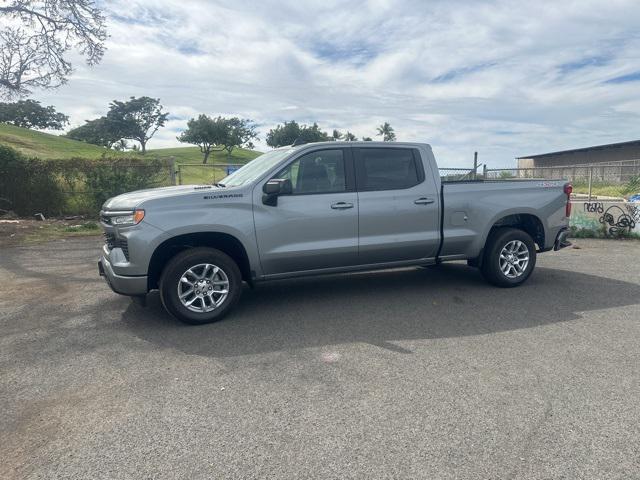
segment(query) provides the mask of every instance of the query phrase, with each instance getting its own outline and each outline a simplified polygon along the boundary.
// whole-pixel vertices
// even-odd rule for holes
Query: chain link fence
[[[442,181],[463,181],[474,180],[478,179],[477,171],[472,168],[439,168],[439,173]]]
[[[573,184],[575,193],[585,194],[590,198],[595,195],[602,196],[622,197],[631,194],[640,192],[640,160],[635,159],[601,164],[588,164],[564,166],[542,167],[503,169],[484,169],[481,176],[488,180],[539,179],[564,179],[569,181]]]
[[[244,165],[240,163],[177,164],[174,159],[105,159],[97,160],[75,159],[60,161],[24,161],[8,151],[0,153],[0,186],[2,191],[0,209],[7,211],[11,210],[27,216],[40,212],[46,212],[51,215],[96,215],[105,200],[116,195],[140,189],[177,185],[217,183]],[[485,164],[474,168],[440,168],[439,172],[443,181],[553,179],[566,179],[574,184],[574,193],[600,197],[607,196],[619,198],[640,192],[640,158],[604,164],[578,165],[550,167],[488,169]]]
[[[243,166],[245,164],[233,163],[203,164],[177,164],[176,178],[179,185],[198,184],[213,184],[220,181]]]
[[[487,179],[521,178],[564,179],[577,182],[592,180],[592,182],[607,182],[615,184],[623,184],[628,182],[640,174],[640,160],[627,160],[629,161],[614,162],[603,164],[588,164],[563,166],[540,167],[505,169],[486,169]]]

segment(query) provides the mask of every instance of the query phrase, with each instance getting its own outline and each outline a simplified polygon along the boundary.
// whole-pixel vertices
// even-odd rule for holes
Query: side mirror
[[[278,196],[283,195],[287,195],[292,193],[292,185],[290,179],[271,179],[264,184],[263,189],[264,194],[263,197],[263,204],[271,206],[276,206]]]

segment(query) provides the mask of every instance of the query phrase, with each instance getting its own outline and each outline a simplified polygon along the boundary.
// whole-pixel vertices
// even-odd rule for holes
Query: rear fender
[[[515,215],[530,215],[536,218],[542,227],[544,235],[544,239],[539,247],[540,249],[544,249],[548,236],[547,227],[540,217],[538,211],[532,208],[524,207],[518,207],[501,211],[492,217],[490,221],[486,224],[485,228],[476,245],[474,245],[474,251],[478,252],[478,256],[486,244],[486,243],[492,229],[500,225],[503,219]],[[518,226],[508,222],[503,224],[506,226]]]

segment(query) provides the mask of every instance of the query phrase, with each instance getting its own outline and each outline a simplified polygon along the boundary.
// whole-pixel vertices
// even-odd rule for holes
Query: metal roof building
[[[636,140],[626,142],[595,146],[555,152],[517,157],[518,168],[550,167],[592,164],[607,164],[640,159],[640,140]]]

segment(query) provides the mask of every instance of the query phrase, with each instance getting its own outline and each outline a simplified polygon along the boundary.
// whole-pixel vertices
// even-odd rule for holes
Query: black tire
[[[529,234],[522,230],[511,228],[500,228],[495,230],[490,234],[485,247],[481,271],[485,279],[490,283],[496,286],[504,288],[509,288],[519,286],[527,280],[533,271],[536,263],[536,254],[535,243]],[[521,242],[526,248],[528,254],[529,260],[525,268],[520,272],[516,269],[516,265],[509,269],[509,273],[513,278],[507,275],[501,268],[500,254],[507,245],[515,245],[510,242]],[[505,269],[509,267],[505,263]]]
[[[171,259],[165,267],[160,280],[160,293],[162,302],[166,310],[176,318],[188,324],[199,325],[214,322],[221,319],[230,311],[240,298],[242,291],[242,277],[238,266],[235,261],[223,252],[212,248],[198,247],[181,252]],[[222,301],[222,294],[218,297],[222,302],[211,311],[193,311],[184,305],[179,297],[178,290],[183,274],[193,267],[208,264],[218,267],[226,277],[229,284],[226,298]],[[196,304],[192,307],[213,308],[213,303],[205,304],[212,300],[196,300]],[[217,279],[223,278],[218,275]]]

